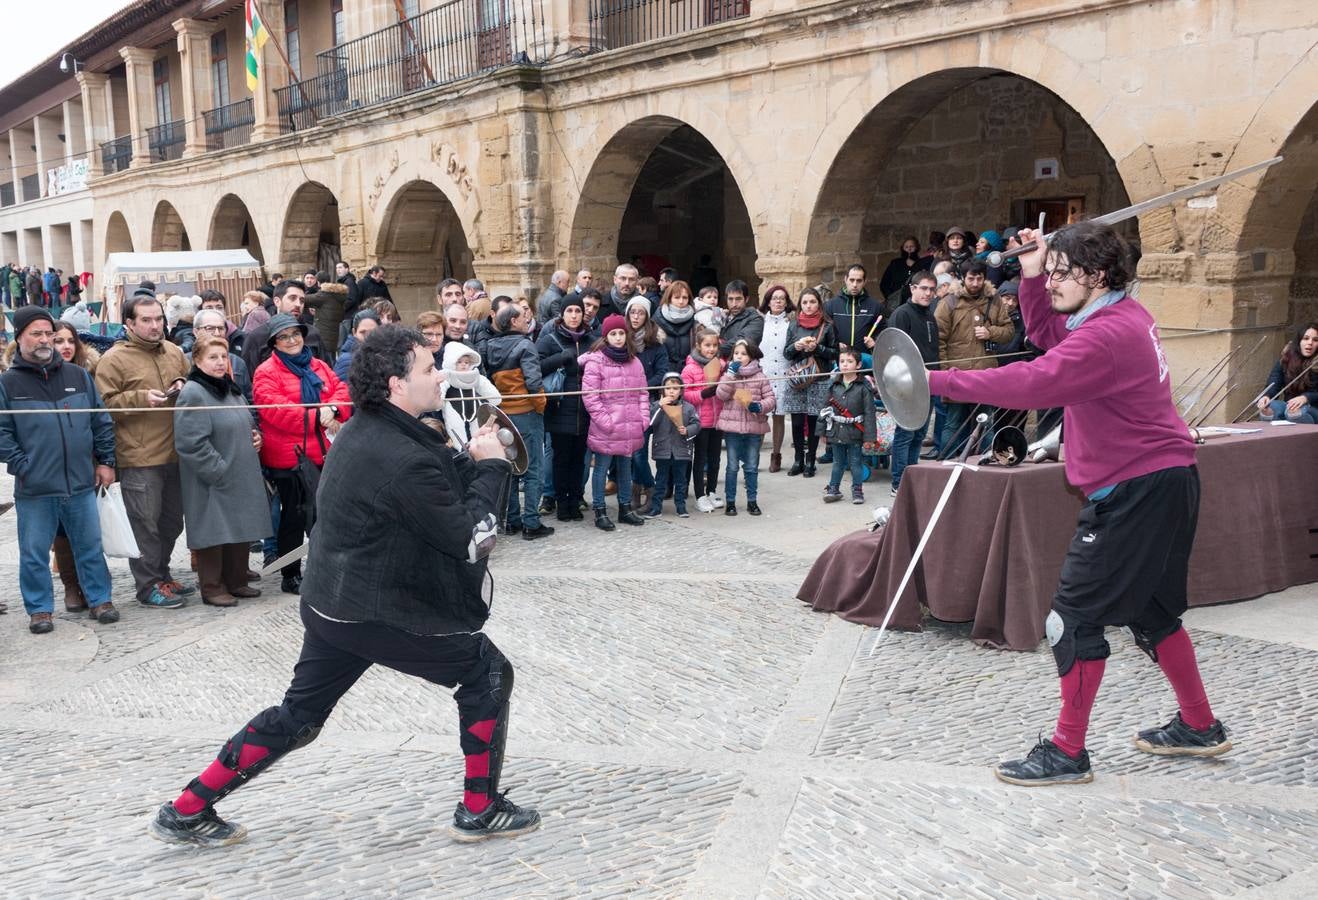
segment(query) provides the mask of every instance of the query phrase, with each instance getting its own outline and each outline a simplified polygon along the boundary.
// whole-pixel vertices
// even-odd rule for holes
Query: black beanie
[[[44,319],[53,326],[55,321],[49,311],[43,307],[32,305],[27,305],[18,308],[13,314],[13,319],[15,330],[15,339],[19,336],[32,324],[39,319]]]

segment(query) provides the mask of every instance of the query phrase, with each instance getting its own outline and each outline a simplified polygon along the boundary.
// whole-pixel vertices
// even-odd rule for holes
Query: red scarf
[[[818,327],[822,321],[822,310],[810,316],[800,311],[797,315],[797,324],[803,328],[812,330]]]

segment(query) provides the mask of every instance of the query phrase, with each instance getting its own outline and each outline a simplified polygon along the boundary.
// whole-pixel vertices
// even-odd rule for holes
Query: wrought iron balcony
[[[124,135],[101,144],[103,172],[108,175],[127,170],[133,157],[132,135]]]
[[[186,140],[184,120],[176,120],[159,125],[147,128],[148,145],[151,162],[160,162],[181,159]]]
[[[255,122],[253,102],[250,97],[218,108],[203,112],[203,118],[207,150],[219,150],[250,143],[253,127]]]
[[[609,50],[688,32],[711,25],[750,16],[750,0],[589,0],[591,47],[595,50]]]
[[[543,0],[451,0],[441,6],[318,54],[316,75],[276,90],[281,128],[285,133],[313,127],[320,119],[384,103],[417,91],[454,82],[513,64],[528,64],[537,59],[544,45]]]

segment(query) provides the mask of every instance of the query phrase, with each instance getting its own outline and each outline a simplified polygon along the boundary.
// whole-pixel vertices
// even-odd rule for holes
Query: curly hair
[[[1049,237],[1049,256],[1064,256],[1072,270],[1079,269],[1089,276],[1102,275],[1103,283],[1110,291],[1122,291],[1133,278],[1134,268],[1128,244],[1111,227],[1089,221],[1081,221],[1061,228]]]
[[[375,329],[354,352],[348,374],[350,394],[356,409],[374,412],[383,409],[390,401],[389,381],[391,377],[407,378],[414,362],[417,348],[427,347],[426,341],[418,331],[398,325],[386,325]]]

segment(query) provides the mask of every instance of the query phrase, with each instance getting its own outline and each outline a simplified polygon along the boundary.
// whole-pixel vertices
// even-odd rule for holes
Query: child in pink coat
[[[758,466],[764,434],[769,430],[768,417],[776,407],[775,394],[767,378],[760,370],[759,361],[763,355],[755,341],[743,338],[733,345],[732,359],[717,385],[716,397],[724,403],[718,418],[718,427],[725,435],[728,452],[728,463],[725,477],[726,515],[733,516],[738,513],[735,505],[739,464],[745,476],[748,514],[758,517],[762,512],[757,503]]]
[[[719,331],[697,327],[692,340],[692,348],[686,360],[681,376],[685,385],[684,398],[698,410],[701,429],[693,443],[693,488],[697,508],[704,513],[712,512],[721,501],[717,495],[723,434],[716,426],[723,404],[716,396],[717,385],[703,383],[718,380],[707,378],[705,367],[712,360],[717,360],[720,377],[728,365],[719,358]]]
[[[611,531],[616,527],[608,517],[605,505],[605,485],[610,466],[616,462],[619,521],[631,525],[644,525],[644,520],[631,507],[632,485],[632,454],[642,446],[648,422],[649,406],[646,375],[626,332],[626,323],[622,316],[613,313],[604,320],[601,330],[603,336],[589,352],[579,357],[583,401],[590,418],[587,445],[593,456],[592,497],[596,526],[602,530]]]

